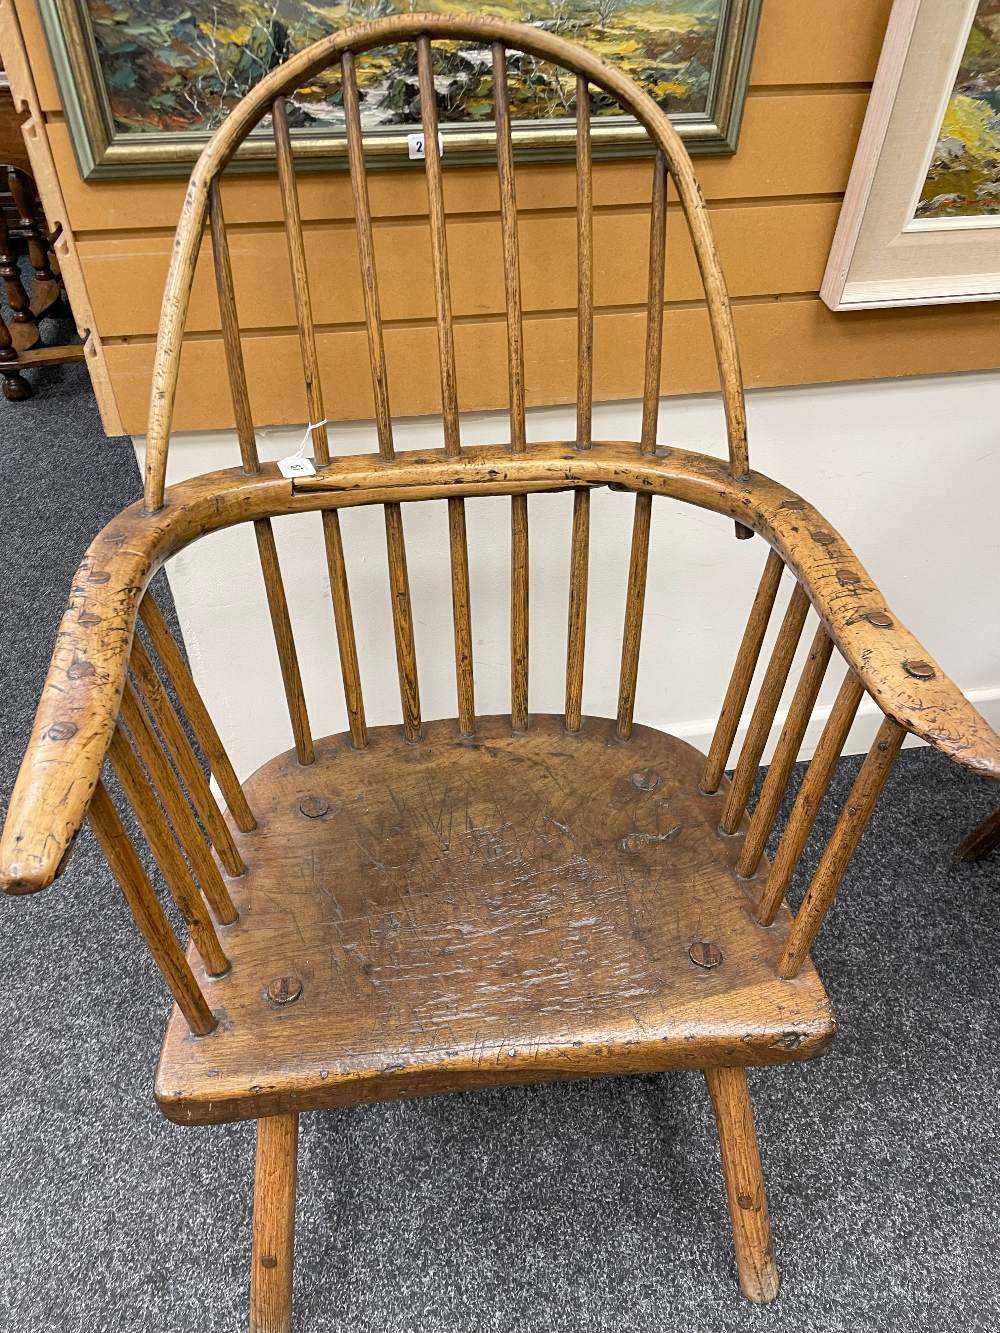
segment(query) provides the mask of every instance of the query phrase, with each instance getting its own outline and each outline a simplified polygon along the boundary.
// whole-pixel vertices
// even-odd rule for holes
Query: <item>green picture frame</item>
[[[330,28],[411,7],[408,0],[356,0],[309,7],[309,23],[294,27],[295,0],[232,0],[225,6],[200,0],[190,0],[177,22],[186,26],[168,43],[147,9],[97,0],[37,0],[80,170],[86,180],[187,174],[217,121],[248,86],[284,55],[316,37],[317,10],[326,10]],[[730,153],[736,149],[762,0],[542,0],[541,8],[506,0],[490,8],[510,19],[527,17],[580,39],[634,71],[666,107],[691,152]],[[575,123],[557,77],[532,69],[512,69],[512,91],[521,79],[532,118],[514,121],[515,151],[520,159],[568,159],[574,155]],[[382,67],[374,119],[392,121],[368,126],[372,166],[398,166],[409,160],[417,120],[407,121],[408,75],[401,52],[399,69]],[[478,94],[478,75],[464,67],[454,73],[461,117],[441,120],[445,163],[493,160],[495,127],[481,116],[487,100]],[[296,156],[304,165],[346,166],[346,143],[336,123],[336,87],[324,103],[322,90],[306,90],[293,138]],[[597,103],[592,127],[595,157],[649,153],[649,139],[631,117],[612,114]],[[273,144],[267,132],[251,136],[238,153],[237,166],[272,161]],[[426,0],[422,7],[434,12],[462,9],[461,0]],[[236,22],[220,23],[220,12]]]

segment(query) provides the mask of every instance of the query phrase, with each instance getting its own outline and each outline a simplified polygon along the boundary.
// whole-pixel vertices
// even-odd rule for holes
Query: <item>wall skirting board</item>
[[[876,577],[888,603],[996,726],[1000,727],[1000,620],[995,603],[1000,536],[995,514],[1000,493],[1000,372],[760,391],[748,395],[752,465],[801,492],[825,514]],[[763,542],[739,543],[719,517],[660,500],[656,502],[636,718],[682,736],[705,749],[765,555]],[[291,742],[252,533],[236,529],[213,535],[171,560],[167,570],[194,671],[243,775]],[[280,519],[275,524],[315,735],[346,730],[318,515]],[[447,531],[443,501],[404,507],[424,718],[455,715]],[[508,711],[509,504],[499,498],[468,503],[477,702],[482,714]],[[614,715],[632,507],[629,496],[594,492],[585,710]],[[532,636],[531,705],[533,711],[559,712],[562,708],[571,496],[542,494],[531,498],[531,624],[559,628]],[[399,713],[381,514],[351,509],[342,519],[368,716],[373,725],[397,721]],[[721,453],[722,412],[715,396],[663,400],[659,436],[662,443]],[[239,461],[232,432],[176,434],[170,454],[170,482]],[[595,408],[594,439],[635,437],[640,405],[615,403]],[[555,407],[530,413],[529,440],[571,438],[572,411]],[[508,432],[504,413],[483,413],[462,420],[465,444],[497,442]],[[398,449],[438,446],[440,422],[423,418],[397,422]],[[374,429],[367,423],[338,427],[330,436],[335,453],[374,450]],[[302,431],[282,427],[258,435],[262,458],[279,458],[297,449]],[[831,668],[802,755],[810,754],[843,672]],[[877,726],[874,705],[861,710],[847,750],[866,749]],[[252,730],[236,723],[253,715]]]

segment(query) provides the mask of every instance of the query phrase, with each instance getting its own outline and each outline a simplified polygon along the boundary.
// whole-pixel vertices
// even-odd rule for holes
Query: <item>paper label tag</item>
[[[416,132],[407,135],[408,153],[410,160],[424,160],[426,155],[425,137],[423,132]],[[442,134],[439,130],[438,135],[439,155],[444,156],[444,140]]]
[[[316,475],[316,470],[312,460],[299,455],[295,455],[278,461],[277,466],[283,477],[293,479],[298,477]]]

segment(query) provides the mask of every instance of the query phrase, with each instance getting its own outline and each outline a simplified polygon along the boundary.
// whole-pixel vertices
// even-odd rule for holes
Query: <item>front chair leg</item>
[[[298,1114],[285,1114],[258,1120],[254,1199],[250,1313],[250,1333],[290,1333],[291,1324],[294,1234],[297,1165]]]
[[[733,1230],[740,1285],[744,1295],[752,1301],[762,1303],[772,1301],[778,1293],[779,1277],[774,1258],[766,1196],[745,1072],[744,1068],[721,1067],[703,1070],[713,1103],[720,1141],[721,1157]]]

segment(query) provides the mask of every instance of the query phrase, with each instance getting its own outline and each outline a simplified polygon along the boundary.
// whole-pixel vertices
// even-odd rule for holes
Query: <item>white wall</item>
[[[1000,725],[1000,618],[996,610],[1000,550],[1000,373],[755,392],[749,396],[751,462],[808,498],[850,542],[885,594],[888,604],[993,722]],[[731,524],[712,514],[656,499],[636,718],[706,746],[766,552],[762,541],[737,543]],[[241,776],[292,744],[252,532],[243,526],[206,537],[170,561],[168,572],[193,669]],[[275,526],[315,736],[347,729],[318,514],[279,518]],[[424,719],[455,715],[446,513],[443,501],[403,507]],[[560,712],[563,690],[571,495],[531,496],[531,710]],[[468,501],[477,705],[482,714],[508,710],[509,502],[493,498]],[[632,497],[599,489],[592,496],[591,574],[584,707],[590,713],[614,716]],[[381,511],[355,508],[341,513],[368,718],[372,725],[399,720]],[[719,454],[724,436],[720,403],[713,397],[663,400],[660,441]],[[173,437],[168,482],[239,462],[234,436],[217,432]],[[636,438],[640,406],[629,402],[595,409],[594,438]],[[573,414],[563,408],[530,413],[529,440],[571,439]],[[439,422],[425,419],[396,422],[397,449],[440,445]],[[507,437],[504,414],[478,414],[464,420],[464,443],[492,443]],[[360,424],[330,431],[334,453],[374,450],[371,426]],[[260,456],[271,460],[295,451],[302,431],[260,431]],[[843,672],[834,664],[803,753],[808,755]],[[877,714],[870,702],[856,725],[848,749],[863,749],[873,735]]]

